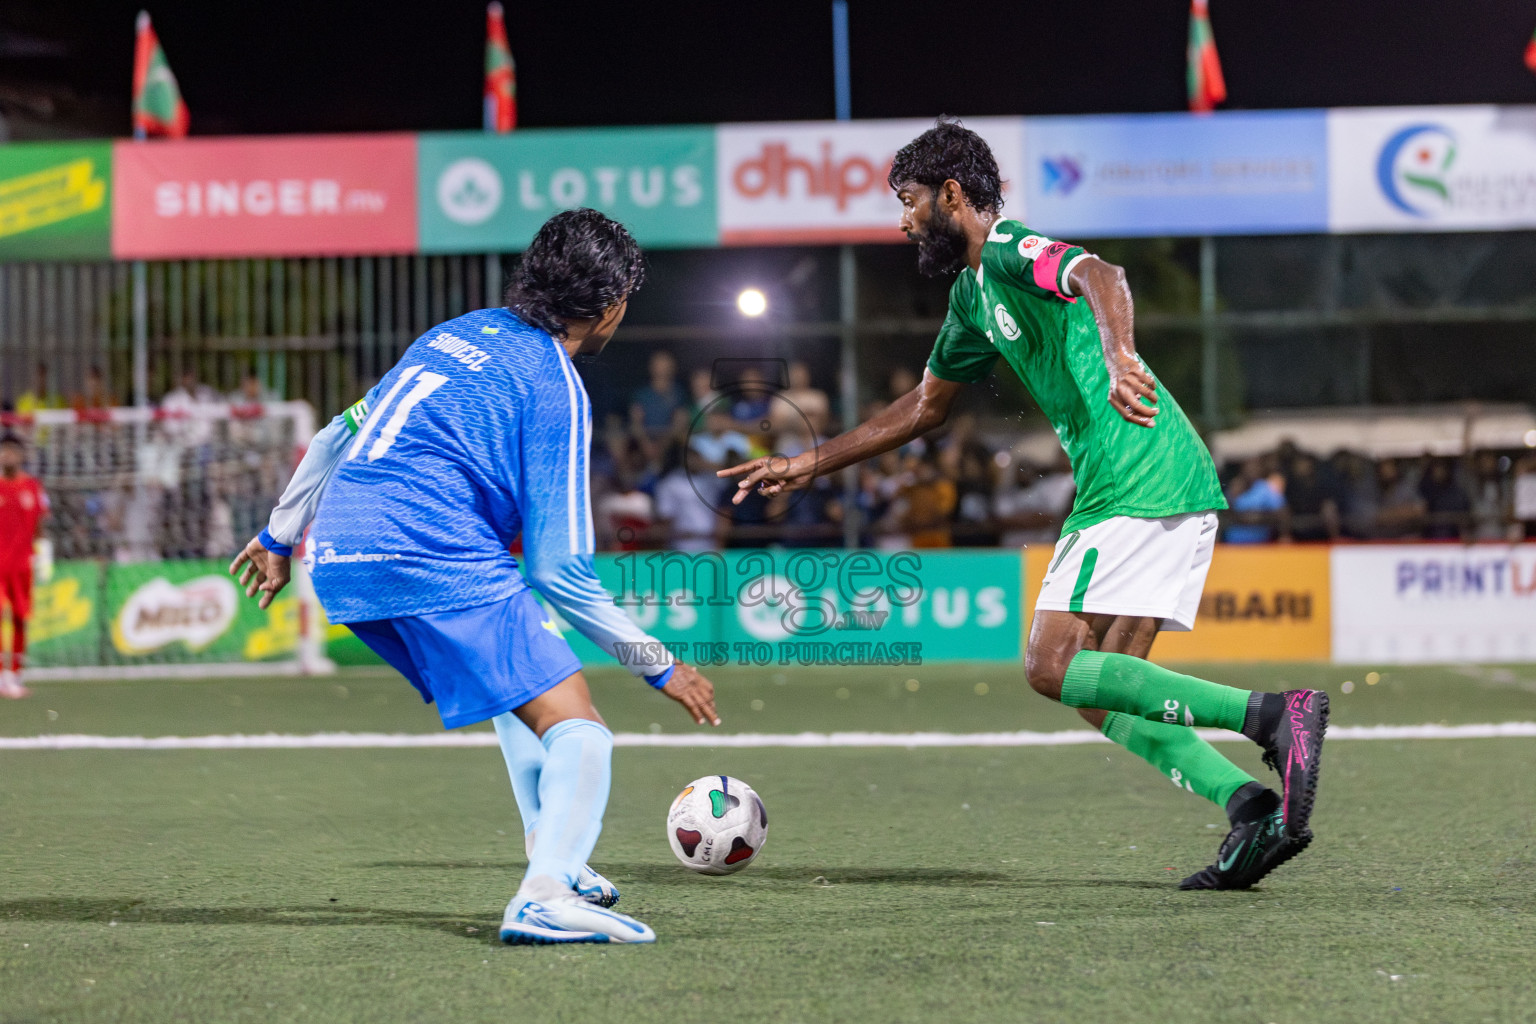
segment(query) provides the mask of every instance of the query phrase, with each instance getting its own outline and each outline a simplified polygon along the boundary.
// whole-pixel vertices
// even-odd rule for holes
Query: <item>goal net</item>
[[[51,503],[42,556],[37,561],[28,642],[29,675],[36,677],[109,677],[325,671],[323,619],[296,553],[293,582],[266,611],[244,596],[226,570],[236,551],[261,530],[314,431],[314,413],[304,401],[247,405],[189,401],[171,409],[40,410],[25,418],[6,417],[8,427],[26,439],[26,469],[44,485]]]

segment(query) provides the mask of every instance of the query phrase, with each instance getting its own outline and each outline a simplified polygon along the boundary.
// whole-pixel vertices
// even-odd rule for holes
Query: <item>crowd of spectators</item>
[[[28,442],[27,466],[51,494],[52,513],[46,527],[58,559],[96,558],[124,562],[203,557],[224,558],[261,528],[292,472],[294,453],[307,439],[295,436],[293,420],[262,415],[263,406],[280,398],[251,374],[235,390],[223,395],[187,370],[160,399],[157,418],[142,424],[111,423],[104,412],[114,405],[97,368],[88,369],[82,389],[67,400],[51,384],[47,364],[39,364],[30,387],[9,404],[6,418]],[[31,422],[37,412],[68,408],[79,414],[72,424],[37,425]]]
[[[748,365],[732,381],[717,382],[711,369],[695,368],[684,377],[675,358],[664,349],[651,354],[646,383],[633,391],[627,414],[609,413],[594,453],[594,502],[599,545],[612,549],[660,547],[694,551],[772,543],[793,546],[837,545],[843,540],[846,498],[841,478],[821,478],[807,491],[766,498],[750,493],[741,505],[727,504],[735,489],[714,471],[770,452],[792,456],[813,447],[836,427],[827,393],[815,387],[805,363],[790,362],[777,382],[762,368]],[[1276,451],[1218,468],[1232,510],[1222,515],[1225,542],[1411,540],[1515,541],[1536,530],[1536,454],[1479,450],[1465,457],[1372,458],[1343,448],[1323,457],[1284,442]],[[1062,453],[1042,463],[1019,457],[1009,436],[984,433],[974,416],[961,414],[943,429],[855,468],[859,543],[880,548],[1054,544],[1076,494],[1071,469]],[[864,420],[918,384],[911,370],[893,372],[883,398],[859,411]]]
[[[736,488],[715,471],[766,454],[797,455],[814,447],[837,429],[830,399],[803,362],[693,369],[684,377],[674,357],[665,350],[651,354],[646,383],[633,391],[626,413],[607,413],[593,455],[594,515],[600,546],[612,549],[657,547],[699,551],[770,543],[791,546],[840,545],[844,540],[848,498],[841,475],[819,478],[811,488],[768,498],[752,492],[738,505],[729,503]],[[1074,487],[1064,457],[1041,466],[1017,460],[1005,445],[984,439],[974,416],[960,415],[941,433],[922,438],[854,469],[859,543],[877,548],[915,548],[1053,542],[1072,502]],[[865,419],[917,385],[911,370],[893,372],[884,397],[859,411]]]
[[[1221,473],[1231,510],[1226,516],[1224,539],[1230,543],[1263,543],[1275,541],[1412,540],[1514,541],[1536,531],[1536,455],[1479,449],[1461,457],[1427,455],[1373,459],[1343,448],[1323,458],[1284,442],[1276,451],[1223,466]]]
[[[645,381],[629,393],[627,404],[600,416],[592,452],[593,511],[598,544],[604,550],[656,548],[696,551],[753,545],[839,546],[850,510],[842,474],[819,478],[810,489],[730,504],[735,488],[715,472],[764,454],[798,455],[837,431],[833,405],[804,362],[771,360],[682,369],[670,351],[656,350],[649,359]],[[158,404],[162,415],[140,430],[110,429],[86,415],[73,427],[36,428],[31,462],[54,494],[55,514],[50,525],[60,557],[97,557],[128,561],[225,555],[261,526],[290,474],[295,444],[290,424],[250,412],[279,398],[249,374],[236,391],[221,395],[188,370]],[[1229,543],[1406,539],[1508,541],[1536,534],[1536,452],[1481,450],[1465,455],[1374,459],[1343,448],[1324,457],[1284,443],[1277,450],[1218,467],[1231,509],[1222,516],[1222,539]],[[1064,454],[1038,461],[1020,457],[1017,431],[986,431],[974,416],[963,413],[928,436],[855,467],[852,496],[859,544],[887,549],[1054,544],[1072,505],[1076,488]],[[82,414],[111,405],[97,370],[68,402],[50,388],[47,366],[38,366],[33,386],[13,404],[17,414],[72,406]],[[893,371],[881,398],[858,411],[864,420],[918,384],[911,370]],[[227,407],[228,416],[201,415],[214,405]]]

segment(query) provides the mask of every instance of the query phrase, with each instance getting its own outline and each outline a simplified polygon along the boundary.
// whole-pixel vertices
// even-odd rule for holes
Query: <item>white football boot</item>
[[[583,865],[577,875],[574,890],[581,898],[592,904],[605,908],[613,907],[620,900],[620,893],[613,883],[587,865]],[[529,831],[525,836],[525,847],[527,854],[531,857],[534,840],[534,831]]]
[[[620,900],[620,894],[616,887],[607,879],[593,870],[589,865],[583,865],[576,878],[575,891],[583,900],[602,908],[610,908]]]
[[[526,881],[508,905],[499,933],[502,942],[512,944],[581,943],[653,943],[656,934],[646,925],[621,913],[598,907],[553,879],[543,876]]]
[[[20,674],[9,670],[4,670],[0,675],[0,698],[19,699],[25,698],[31,695],[31,691],[20,682]],[[616,889],[613,896],[616,902],[617,896]]]

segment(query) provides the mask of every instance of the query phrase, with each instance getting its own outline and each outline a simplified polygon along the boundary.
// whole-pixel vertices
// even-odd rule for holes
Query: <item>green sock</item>
[[[1224,810],[1234,794],[1245,785],[1257,781],[1221,754],[1208,742],[1189,729],[1146,720],[1122,713],[1109,713],[1100,729],[1106,737],[1150,763],[1178,786],[1212,801]]]
[[[1251,692],[1168,671],[1143,659],[1120,654],[1080,651],[1069,664],[1062,687],[1061,701],[1068,706],[1120,712],[1148,720],[1183,726],[1213,727],[1242,732]]]

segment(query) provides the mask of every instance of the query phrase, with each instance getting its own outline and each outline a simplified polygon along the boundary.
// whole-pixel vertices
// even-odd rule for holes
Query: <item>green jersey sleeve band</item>
[[[343,413],[343,418],[351,434],[356,435],[367,416],[368,412],[366,396],[354,404]]]

